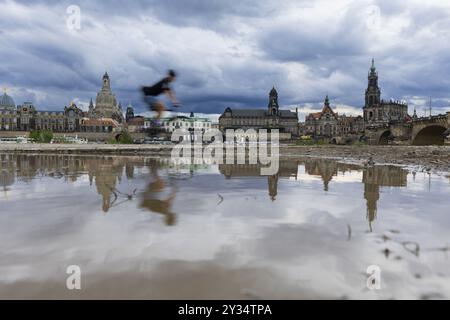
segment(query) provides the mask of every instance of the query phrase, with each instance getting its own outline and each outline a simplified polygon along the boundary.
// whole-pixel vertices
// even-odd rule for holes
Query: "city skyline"
[[[81,30],[70,30],[66,24],[68,16],[66,9],[71,3],[48,1],[1,1],[0,7],[5,17],[0,23],[0,42],[3,49],[0,54],[2,60],[0,84],[20,104],[24,101],[31,101],[43,110],[59,109],[73,101],[85,110],[91,98],[95,98],[101,76],[106,70],[111,76],[113,89],[122,105],[132,104],[138,113],[144,112],[138,86],[159,80],[168,68],[175,68],[181,76],[174,87],[185,106],[184,112],[218,115],[227,107],[261,108],[265,106],[267,91],[274,85],[280,93],[280,109],[294,109],[299,106],[300,120],[307,114],[321,109],[325,95],[329,95],[333,109],[342,114],[362,114],[367,73],[373,57],[380,75],[380,85],[384,99],[406,100],[409,104],[410,114],[415,106],[422,117],[432,96],[433,113],[447,112],[450,99],[450,84],[447,76],[450,60],[446,55],[447,45],[444,40],[450,28],[446,19],[450,6],[444,2],[434,1],[425,7],[415,0],[408,3],[380,1],[342,1],[326,5],[324,1],[317,1],[311,5],[296,1],[281,5],[262,1],[242,1],[237,8],[228,8],[223,1],[206,2],[174,1],[147,4],[137,1],[130,2],[125,9],[110,4],[95,4],[84,1],[78,3],[81,13]],[[180,8],[190,13],[188,18],[177,14]],[[39,37],[32,36],[38,31]]]

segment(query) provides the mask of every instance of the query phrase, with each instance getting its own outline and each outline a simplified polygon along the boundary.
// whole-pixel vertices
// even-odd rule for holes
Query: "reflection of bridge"
[[[435,145],[450,144],[450,112],[447,113],[433,116],[414,119],[411,123],[391,123],[391,124],[379,127],[365,128],[367,138],[368,136],[370,144],[388,144],[393,143],[402,144],[425,145]]]

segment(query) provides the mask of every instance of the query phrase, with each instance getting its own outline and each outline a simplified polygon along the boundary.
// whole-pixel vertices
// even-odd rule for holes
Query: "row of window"
[[[210,123],[206,122],[196,122],[192,123],[182,122],[166,122],[162,124],[167,127],[167,126],[176,127],[194,127],[203,128],[210,127]]]

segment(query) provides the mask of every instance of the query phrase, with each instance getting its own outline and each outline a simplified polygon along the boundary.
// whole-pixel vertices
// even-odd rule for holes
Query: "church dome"
[[[15,103],[11,96],[7,95],[6,92],[1,96],[0,97],[0,109],[15,109],[16,107]]]

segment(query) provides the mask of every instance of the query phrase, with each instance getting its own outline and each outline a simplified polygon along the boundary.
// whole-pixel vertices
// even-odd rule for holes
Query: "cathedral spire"
[[[375,105],[379,105],[380,102],[381,92],[378,86],[378,74],[376,71],[374,59],[372,57],[372,62],[370,70],[368,76],[368,86],[365,95],[365,107],[371,107]]]
[[[269,94],[269,100],[268,109],[270,114],[273,115],[278,114],[279,107],[278,102],[278,94],[274,86],[273,87]]]
[[[330,106],[329,100],[329,96],[327,95],[326,95],[324,103],[325,106],[328,107]]]

